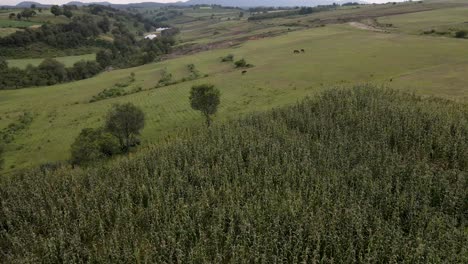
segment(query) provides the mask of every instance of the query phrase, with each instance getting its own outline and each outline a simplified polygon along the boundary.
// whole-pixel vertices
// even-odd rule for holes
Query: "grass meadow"
[[[144,144],[154,143],[178,130],[202,123],[202,117],[190,108],[188,100],[189,90],[192,85],[200,83],[212,83],[222,91],[221,106],[215,122],[294,103],[306,96],[311,96],[331,87],[348,87],[358,84],[368,83],[395,88],[424,95],[434,95],[466,102],[468,93],[464,79],[468,72],[468,58],[459,55],[468,53],[467,40],[398,34],[388,34],[355,29],[345,24],[292,32],[276,37],[248,41],[241,45],[225,49],[217,49],[134,68],[103,73],[94,78],[60,85],[17,90],[1,91],[0,104],[0,129],[15,121],[24,112],[32,112],[35,118],[28,129],[16,135],[15,141],[7,145],[6,160],[6,172],[46,162],[68,159],[70,145],[82,128],[100,126],[107,111],[113,103],[131,102],[142,108],[147,116],[147,123],[142,136]],[[90,99],[101,91],[128,77],[132,71],[136,74],[136,82],[144,91],[126,96],[90,103]],[[177,79],[189,76],[185,66],[193,63],[202,74],[208,74],[208,77],[152,90],[160,79],[161,72],[165,69]],[[219,58],[231,53],[238,59],[243,58],[255,66],[244,75],[230,63],[221,63]],[[293,49],[306,49],[304,54],[293,54]]]

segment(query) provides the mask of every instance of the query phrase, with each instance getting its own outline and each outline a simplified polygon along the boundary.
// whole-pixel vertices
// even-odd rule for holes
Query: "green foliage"
[[[52,14],[54,14],[56,16],[62,15],[62,11],[63,12],[61,8],[57,5],[53,5],[50,10]]]
[[[8,63],[4,57],[0,57],[0,71],[3,71],[8,69]]]
[[[236,67],[237,68],[246,67],[247,65],[247,64],[246,60],[242,58],[242,59],[239,60],[234,63]]]
[[[131,158],[87,169],[46,172],[35,170],[13,177],[4,177],[0,183],[0,263],[64,262],[129,263],[164,263],[170,261],[184,263],[315,263],[466,263],[467,220],[468,114],[463,106],[443,100],[428,100],[388,90],[359,87],[351,90],[332,90],[293,106],[243,118],[212,127],[209,133],[193,131]]]
[[[105,68],[111,65],[113,57],[112,56],[112,52],[109,50],[100,50],[96,55],[96,61],[100,64],[102,68]]]
[[[233,54],[229,54],[224,57],[220,59],[222,60],[220,61],[225,62],[232,62],[234,58],[234,55]]]
[[[19,116],[17,121],[11,123],[5,128],[0,131],[0,137],[1,141],[3,144],[7,144],[13,142],[15,138],[21,131],[25,130],[29,127],[32,122],[34,118],[33,114],[29,112],[24,112]]]
[[[68,9],[66,9],[63,11],[63,15],[70,19],[73,15],[72,11]]]
[[[4,165],[4,157],[3,159],[4,152],[4,148],[3,144],[0,144],[0,170],[2,170]]]
[[[236,68],[242,68],[249,67],[253,67],[253,65],[246,62],[246,60],[242,58],[243,59],[238,60],[234,62]]]
[[[0,89],[5,89],[20,88],[32,86],[54,85],[60,83],[68,82],[68,81],[85,79],[92,77],[101,72],[102,68],[96,61],[79,61],[74,64],[73,67],[65,68],[64,64],[54,59],[45,59],[36,67],[28,65],[25,70],[14,67],[9,68],[7,67],[0,67],[0,74],[2,75],[2,79],[0,79]]]
[[[211,116],[215,114],[220,103],[220,91],[213,86],[215,85],[207,84],[203,84],[201,85],[196,85],[191,88],[189,100],[193,109],[202,112],[206,120],[206,123],[208,127],[211,125]]]
[[[142,110],[131,103],[127,103],[125,104],[117,104],[113,105],[112,109],[108,113],[106,119],[105,129],[119,139],[120,146],[124,151],[128,152],[132,146],[139,144],[139,141],[137,137],[140,133],[141,129],[143,129],[145,122],[145,118],[144,114]]]
[[[90,103],[110,98],[118,97],[127,95],[135,93],[142,91],[142,88],[139,86],[132,88],[134,89],[128,90],[123,89],[129,86],[133,83],[135,82],[135,74],[132,72],[128,78],[128,79],[122,82],[119,82],[115,84],[112,88],[106,89],[105,89],[96,95],[91,98]]]
[[[173,84],[172,76],[173,75],[166,70],[168,69],[163,69],[161,73],[161,77],[159,81],[157,86],[164,86],[168,85]]]
[[[455,32],[455,37],[458,38],[466,38],[464,37],[468,36],[468,33],[467,32],[463,30],[458,30],[460,31]]]
[[[99,129],[85,128],[81,132],[74,142],[71,147],[71,163],[74,165],[84,165],[92,163],[102,159],[110,157],[119,153],[120,152],[120,148],[118,139],[113,135],[107,132],[100,128]]]
[[[197,70],[194,64],[188,64],[187,67],[188,71],[189,69],[190,74],[188,78],[185,79],[187,80],[193,80],[197,79],[201,77],[201,73]]]

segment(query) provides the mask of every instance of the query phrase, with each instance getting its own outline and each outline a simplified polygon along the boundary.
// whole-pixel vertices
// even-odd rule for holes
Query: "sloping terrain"
[[[192,263],[289,263],[300,262],[347,263],[356,262],[389,263],[396,262],[419,263],[467,263],[468,257],[466,245],[468,241],[467,211],[468,183],[468,113],[465,106],[440,99],[424,100],[416,96],[371,87],[357,87],[353,89],[333,89],[293,106],[216,125],[209,130],[201,129],[173,136],[174,140],[143,151],[135,156],[88,169],[34,170],[21,176],[0,178],[0,263],[63,262],[162,263],[169,262]]]

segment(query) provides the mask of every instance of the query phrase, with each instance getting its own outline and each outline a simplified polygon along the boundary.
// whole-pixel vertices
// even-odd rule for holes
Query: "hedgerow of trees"
[[[51,85],[76,80],[86,79],[99,73],[103,69],[96,61],[81,61],[77,62],[71,67],[66,67],[61,63],[53,59],[45,59],[39,66],[35,67],[30,65],[25,68],[27,69],[22,69],[15,67],[9,67],[5,59],[0,58],[0,89],[16,89],[25,87]]]
[[[162,37],[151,40],[147,39],[137,40],[134,34],[130,32],[124,23],[118,22],[112,24],[107,15],[128,17],[147,22],[145,18],[106,7],[92,5],[90,13],[104,16],[98,19],[88,15],[75,16],[70,23],[53,25],[45,24],[38,29],[27,29],[23,31],[18,31],[6,37],[0,38],[0,44],[4,49],[5,53],[20,47],[26,47],[33,43],[40,42],[61,49],[75,48],[88,45],[101,47],[96,57],[97,63],[91,62],[79,62],[69,69],[65,69],[63,65],[50,59],[46,60],[37,67],[30,66],[26,69],[0,67],[0,89],[14,89],[32,86],[50,85],[74,80],[78,80],[91,77],[110,66],[117,68],[132,67],[152,62],[159,56],[169,53],[175,41],[172,35],[177,34],[177,30],[165,32]],[[109,42],[98,39],[99,35],[110,31],[115,41]],[[150,25],[158,25],[154,23]],[[0,50],[1,57],[2,49]]]
[[[465,105],[438,99],[424,99],[395,91],[365,87],[352,89],[333,89],[295,105],[211,126],[210,133],[193,130],[171,135],[171,139],[133,157],[95,166],[88,169],[48,171],[32,170],[15,177],[3,177],[0,183],[0,263],[66,262],[125,263],[400,263],[467,263],[468,159],[468,114]]]

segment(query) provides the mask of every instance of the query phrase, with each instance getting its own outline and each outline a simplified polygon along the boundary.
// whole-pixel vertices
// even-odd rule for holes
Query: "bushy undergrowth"
[[[213,126],[209,129],[188,133],[132,157],[86,170],[62,168],[54,172],[32,171],[20,176],[0,178],[0,262],[24,262],[165,263],[312,263],[316,262],[331,263],[466,263],[468,259],[467,245],[468,241],[468,113],[465,106],[437,99],[426,100],[389,90],[362,87],[348,90],[333,90],[293,106]]]

